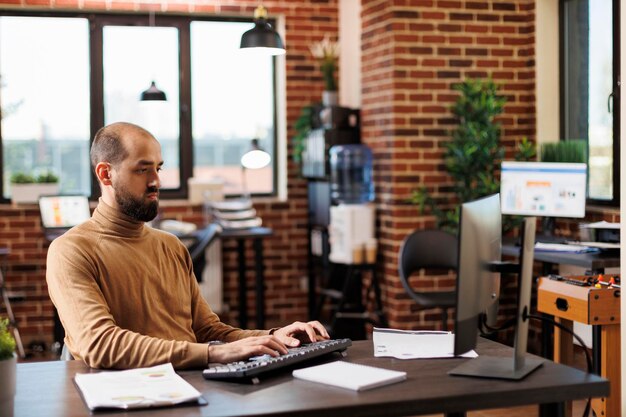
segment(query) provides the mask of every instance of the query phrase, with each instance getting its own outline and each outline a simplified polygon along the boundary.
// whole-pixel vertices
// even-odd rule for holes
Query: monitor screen
[[[503,161],[501,168],[501,182],[500,193],[502,197],[502,213],[512,215],[522,215],[556,217],[581,218],[585,216],[585,211],[587,176],[587,166],[583,163],[515,162],[511,161]]]
[[[497,311],[500,283],[498,274],[490,271],[490,264],[501,260],[501,239],[502,231],[499,193],[478,200],[462,204],[460,214],[457,286],[457,308],[455,324],[455,354],[462,354],[474,348],[476,343],[480,315],[484,313],[492,315],[490,321],[495,322],[493,315],[497,315]]]
[[[55,228],[69,228],[79,224],[89,219],[91,215],[89,207],[89,202],[87,196],[71,195],[58,195],[56,196],[40,196],[39,203],[41,218],[43,227],[48,229]]]

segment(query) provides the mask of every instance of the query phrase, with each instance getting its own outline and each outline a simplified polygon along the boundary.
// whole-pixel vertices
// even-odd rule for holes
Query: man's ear
[[[105,162],[101,162],[96,165],[95,172],[96,176],[101,184],[106,185],[111,185],[111,165]]]

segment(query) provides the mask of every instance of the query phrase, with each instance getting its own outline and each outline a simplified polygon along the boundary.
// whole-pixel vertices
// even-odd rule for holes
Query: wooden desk
[[[449,376],[446,372],[469,359],[399,360],[384,358],[373,358],[372,341],[358,341],[348,350],[347,361],[392,369],[408,371],[407,381],[359,393],[315,383],[292,379],[289,371],[265,380],[258,385],[247,385],[203,380],[200,370],[179,372],[182,376],[200,391],[208,402],[208,406],[191,406],[133,411],[132,416],[205,416],[220,417],[280,415],[298,417],[320,416],[329,417],[353,417],[407,416],[443,413],[449,416],[464,416],[464,411],[541,403],[558,403],[570,400],[604,396],[609,393],[609,382],[601,377],[548,361],[539,369],[522,381],[517,382]],[[73,383],[73,376],[78,372],[91,371],[80,361],[56,361],[17,364],[17,394],[15,400],[15,416],[37,416],[58,417],[91,416]],[[496,356],[511,355],[512,348],[482,339],[477,352]],[[120,412],[98,412],[97,416],[121,416]]]
[[[265,329],[265,326],[264,261],[263,252],[263,239],[272,235],[274,230],[264,227],[255,227],[246,229],[224,229],[220,234],[221,239],[234,239],[237,241],[238,263],[238,293],[239,315],[239,323],[240,327],[246,329],[248,325],[247,304],[246,265],[245,242],[250,239],[253,241],[253,246],[255,253],[255,270],[256,316],[256,329]]]

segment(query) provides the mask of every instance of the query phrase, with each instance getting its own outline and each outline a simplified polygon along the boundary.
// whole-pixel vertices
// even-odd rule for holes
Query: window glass
[[[274,147],[275,140],[274,121],[274,67],[272,57],[254,56],[240,53],[239,46],[242,33],[252,28],[253,23],[194,21],[191,25],[192,123],[194,158],[193,177],[203,179],[221,179],[224,183],[224,191],[228,194],[250,193],[265,194],[274,192],[273,163],[263,168],[252,170],[243,170],[240,161],[242,155],[250,149],[252,139],[259,139],[259,146],[268,153],[275,162]]]
[[[89,60],[89,27],[87,19],[76,18],[24,17],[2,16],[0,20],[0,101],[2,105],[3,197],[10,198],[10,176],[18,172],[37,175],[50,171],[60,177],[60,192],[91,194],[89,155],[90,127]]]
[[[593,199],[610,201],[614,199],[613,171],[614,147],[614,125],[613,121],[615,100],[611,95],[614,83],[613,64],[614,57],[613,38],[613,0],[571,0],[563,2],[563,31],[564,37],[563,52],[565,68],[563,72],[564,80],[563,104],[564,114],[564,139],[582,139],[588,141],[588,151],[589,183],[588,198]]]
[[[613,79],[613,58],[612,25],[606,23],[613,21],[612,10],[612,0],[589,1],[589,105],[589,199],[613,199],[613,174],[612,170],[613,162],[613,122],[612,103],[609,104],[609,97],[612,91]]]
[[[119,121],[135,123],[151,132],[160,141],[164,163],[161,173],[162,187],[166,189],[180,188],[180,162],[179,89],[179,48],[178,29],[169,27],[154,27],[104,26],[103,31],[103,53],[105,125]],[[152,81],[166,94],[167,101],[140,101],[141,93],[149,87]]]

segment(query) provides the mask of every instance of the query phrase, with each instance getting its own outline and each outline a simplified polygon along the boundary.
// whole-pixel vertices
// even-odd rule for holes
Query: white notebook
[[[340,361],[335,361],[329,363],[301,369],[293,370],[293,376],[297,378],[313,382],[321,383],[358,391],[370,389],[402,381],[406,379],[406,372],[396,371],[375,367]]]

